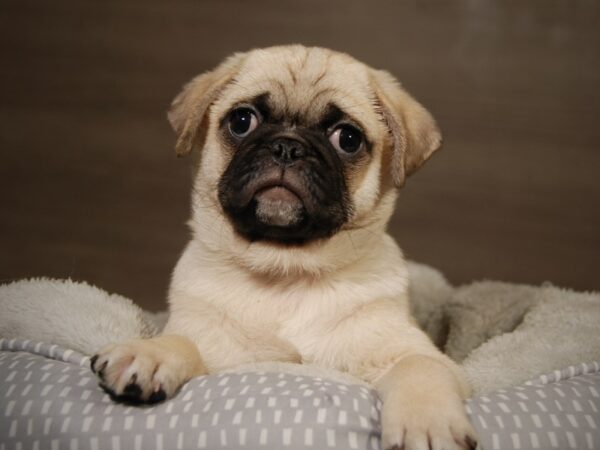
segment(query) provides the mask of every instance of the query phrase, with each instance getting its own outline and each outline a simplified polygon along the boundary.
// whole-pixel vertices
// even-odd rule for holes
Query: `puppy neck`
[[[216,264],[228,266],[237,271],[242,270],[251,276],[271,279],[279,281],[302,280],[306,281],[317,280],[332,276],[350,267],[367,263],[379,254],[382,245],[388,246],[391,239],[384,231],[390,214],[377,214],[360,224],[343,228],[332,237],[297,246],[292,246],[261,241],[250,242],[238,235],[227,219],[208,205],[201,205],[201,201],[196,203],[192,218],[189,222],[193,235],[192,244],[203,254],[203,258],[211,260]]]

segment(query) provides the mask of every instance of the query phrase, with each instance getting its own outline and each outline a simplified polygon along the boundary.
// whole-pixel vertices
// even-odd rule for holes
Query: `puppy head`
[[[200,155],[193,202],[198,220],[210,210],[226,218],[235,238],[264,245],[299,247],[326,243],[345,230],[355,230],[375,225],[383,230],[392,212],[396,189],[441,146],[441,136],[431,115],[405,91],[388,73],[372,69],[347,55],[320,48],[287,46],[262,49],[233,55],[214,70],[194,78],[174,100],[168,117],[178,136],[176,151],[181,156],[196,150]]]

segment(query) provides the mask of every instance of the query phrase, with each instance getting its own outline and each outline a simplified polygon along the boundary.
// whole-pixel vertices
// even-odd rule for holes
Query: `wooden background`
[[[173,156],[174,137],[165,119],[166,108],[183,83],[197,73],[212,67],[232,51],[295,42],[343,50],[374,66],[392,71],[436,116],[444,132],[445,148],[407,183],[390,227],[408,257],[437,266],[456,284],[486,278],[538,284],[546,280],[576,289],[600,289],[599,273],[600,261],[600,3],[592,1],[384,1],[244,1],[3,0],[0,6],[0,278],[3,282],[30,276],[72,277],[124,295],[151,309],[163,309],[170,272],[189,235],[185,223],[189,211],[190,161]]]

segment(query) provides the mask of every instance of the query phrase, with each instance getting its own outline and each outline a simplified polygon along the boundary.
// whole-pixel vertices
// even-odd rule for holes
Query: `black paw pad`
[[[157,391],[153,392],[148,399],[148,403],[159,403],[165,400],[166,398],[166,394],[165,392],[162,388]]]
[[[142,393],[142,389],[137,384],[131,385],[126,386],[122,394],[118,395],[110,388],[100,382],[99,386],[103,389],[104,392],[108,394],[113,402],[119,403],[127,405],[137,406],[146,403],[141,397]]]
[[[142,390],[140,386],[134,381],[125,386],[123,392],[122,396],[127,397],[140,398],[142,395]]]

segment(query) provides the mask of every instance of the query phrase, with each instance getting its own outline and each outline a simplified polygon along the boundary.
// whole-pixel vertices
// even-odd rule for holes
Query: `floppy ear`
[[[385,71],[372,70],[371,79],[382,115],[393,137],[393,150],[391,160],[392,177],[395,185],[400,188],[404,183],[406,178],[418,169],[437,150],[441,147],[442,137],[433,117],[426,109],[404,90],[393,76]]]
[[[167,115],[170,123],[177,135],[176,152],[179,157],[189,154],[195,145],[202,148],[208,127],[206,119],[208,109],[226,85],[234,79],[244,59],[245,54],[237,53],[228,58],[212,71],[206,72],[196,77],[186,84],[173,101]]]

